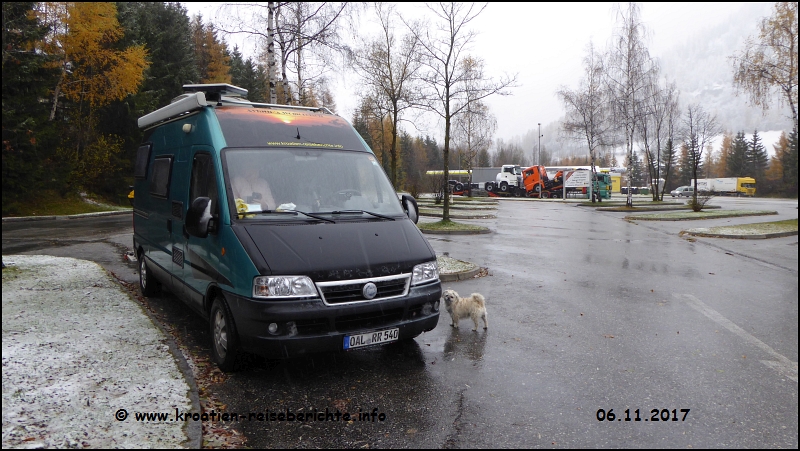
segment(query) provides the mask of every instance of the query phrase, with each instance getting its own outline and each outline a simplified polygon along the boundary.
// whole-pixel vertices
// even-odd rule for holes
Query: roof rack
[[[335,114],[325,107],[312,107],[288,105],[251,102],[246,100],[230,98],[231,97],[221,97],[220,102],[224,104],[237,105],[246,105],[256,107],[265,107],[285,109],[290,109],[310,111],[318,111],[332,115]]]
[[[183,86],[185,93],[174,98],[170,104],[139,118],[138,125],[140,129],[148,128],[159,123],[171,120],[208,106],[236,105],[256,107],[262,107],[311,111],[316,111],[332,115],[335,114],[325,107],[310,107],[250,102],[245,98],[249,90],[228,84],[189,84]]]

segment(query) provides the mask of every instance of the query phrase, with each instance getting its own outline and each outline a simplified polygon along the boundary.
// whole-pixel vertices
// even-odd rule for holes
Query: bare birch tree
[[[275,18],[276,2],[268,2],[267,6],[268,10],[267,29],[266,45],[268,78],[269,88],[269,103],[273,104],[277,104],[277,94],[276,90],[277,76],[277,65],[275,55],[275,47],[274,43],[275,39]]]
[[[703,107],[697,104],[690,104],[687,108],[682,120],[682,134],[684,143],[688,151],[689,163],[693,181],[694,191],[693,198],[691,204],[694,211],[699,211],[703,208],[703,203],[698,203],[698,189],[697,185],[698,173],[701,164],[703,160],[703,152],[706,147],[711,141],[713,137],[720,133],[721,130],[717,122],[716,117],[711,115],[705,111]]]
[[[613,139],[611,131],[613,127],[608,106],[609,95],[604,82],[604,64],[602,56],[596,52],[591,41],[587,49],[587,54],[584,58],[584,76],[577,91],[561,86],[556,94],[565,106],[566,112],[565,118],[561,125],[561,129],[566,136],[572,139],[585,142],[589,151],[592,176],[596,173],[596,164],[597,152],[601,147],[609,145]],[[595,196],[590,194],[590,198],[595,202]],[[589,184],[592,189],[594,184]]]
[[[469,186],[468,191],[470,198],[472,194],[472,170],[475,165],[478,154],[483,151],[487,152],[492,143],[492,139],[497,127],[497,122],[495,117],[484,103],[480,101],[470,102],[470,104],[463,113],[455,118],[453,133],[454,141],[461,149],[469,174]]]
[[[659,162],[656,174],[659,181],[663,176],[665,182],[664,189],[668,188],[671,172],[676,158],[675,141],[676,127],[678,123],[680,114],[679,105],[679,92],[675,82],[666,82],[666,84],[660,91],[659,96],[660,100],[657,105],[653,114],[653,118],[657,123],[655,127],[656,131],[657,141],[656,145],[658,150],[657,161]],[[658,200],[663,201],[664,192],[661,192]],[[662,167],[664,172],[661,172]]]
[[[476,36],[476,32],[465,28],[488,6],[462,3],[437,3],[426,5],[437,24],[433,30],[428,27],[410,28],[419,40],[422,48],[424,69],[421,73],[421,81],[425,90],[425,95],[420,102],[420,107],[441,117],[445,127],[443,152],[445,183],[449,180],[449,160],[452,120],[469,106],[471,102],[479,101],[494,94],[507,95],[505,89],[514,85],[517,76],[505,76],[498,81],[494,81],[483,73],[481,60],[467,55],[471,43]],[[443,208],[443,222],[450,222],[449,207],[449,196],[445,196]]]
[[[652,194],[654,200],[663,200],[663,194],[660,190],[660,181],[662,177],[662,154],[669,140],[673,138],[674,128],[670,126],[671,122],[678,113],[678,93],[675,83],[666,82],[662,85],[660,81],[655,78],[658,72],[653,72],[653,76],[642,106],[644,111],[642,124],[639,128],[640,143],[644,149],[646,162],[650,179],[654,181]]]
[[[267,68],[271,67],[270,76],[274,83],[281,88],[281,104],[302,104],[309,103],[306,91],[320,85],[319,79],[327,68],[328,60],[326,52],[339,51],[339,35],[342,18],[346,17],[352,4],[347,2],[269,2],[268,4],[254,3],[226,3],[221,8],[231,19],[234,25],[220,30],[226,33],[234,34],[243,33],[256,37],[266,44]],[[280,82],[276,81],[277,58],[279,58],[281,74]],[[291,70],[296,81],[290,82],[289,77]],[[279,48],[279,53],[273,50],[276,43]],[[273,52],[269,51],[271,41]],[[272,103],[272,88],[270,94]]]
[[[415,77],[420,67],[418,37],[411,32],[398,40],[395,36],[392,17],[396,15],[395,7],[381,3],[374,3],[374,10],[381,26],[381,35],[374,40],[364,41],[361,50],[352,53],[354,66],[373,93],[372,101],[384,104],[380,111],[387,111],[391,125],[391,144],[389,149],[390,163],[390,177],[393,185],[398,189],[398,125],[404,112],[418,102],[418,90],[414,85]]]
[[[648,82],[654,67],[645,43],[647,29],[641,20],[640,7],[634,3],[630,3],[625,11],[618,9],[618,26],[613,36],[608,60],[606,81],[612,96],[613,115],[626,144],[627,161],[633,161],[633,151],[636,141],[638,128],[644,119],[645,110],[641,105],[647,93]],[[627,167],[628,181],[628,192],[626,205],[632,208],[632,192],[631,187],[632,167]]]

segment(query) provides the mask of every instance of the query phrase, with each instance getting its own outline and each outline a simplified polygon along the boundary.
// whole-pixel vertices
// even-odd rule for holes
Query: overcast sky
[[[561,85],[576,89],[582,74],[581,62],[588,44],[591,40],[598,49],[603,49],[612,35],[616,22],[615,3],[490,3],[479,17],[472,22],[470,28],[479,33],[474,40],[471,53],[483,59],[487,73],[497,79],[504,73],[517,75],[517,87],[510,90],[511,96],[495,96],[487,101],[497,118],[498,126],[496,137],[508,140],[536,128],[538,123],[545,125],[558,120],[564,113],[563,107],[554,94]],[[641,3],[642,20],[650,31],[649,46],[651,56],[658,57],[667,50],[686,41],[687,37],[726,20],[732,13],[742,7],[745,3]],[[355,74],[337,74],[331,73],[339,114],[351,121],[359,87]],[[217,4],[184,3],[191,15],[201,11],[205,19],[219,23],[222,19],[216,16]],[[399,5],[399,10],[405,17],[431,17],[422,3],[407,3]],[[254,41],[230,37],[229,44],[238,43],[245,55],[254,52]],[[440,125],[430,124],[429,129],[409,130],[412,134],[429,134],[440,137],[443,133]],[[372,21],[373,12],[362,13],[362,22]],[[366,22],[362,28],[366,34],[372,27]],[[769,4],[765,4],[765,15],[769,14]]]

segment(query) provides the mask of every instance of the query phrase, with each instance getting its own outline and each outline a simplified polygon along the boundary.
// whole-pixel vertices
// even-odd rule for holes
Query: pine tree
[[[681,145],[676,174],[676,184],[679,186],[683,186],[692,184],[692,164],[688,147],[684,144]]]
[[[796,198],[798,195],[798,152],[797,131],[795,128],[789,136],[788,145],[781,153],[780,158],[783,168],[783,172],[782,189],[785,195]]]
[[[665,191],[669,191],[673,187],[679,186],[674,183],[674,176],[676,172],[677,160],[678,154],[671,138],[667,140],[661,155],[661,164],[665,170],[662,175],[665,181]]]
[[[735,137],[729,154],[727,160],[726,175],[729,177],[740,177],[749,176],[749,169],[747,160],[748,148],[748,144],[744,132],[740,130]]]
[[[128,46],[134,43],[143,43],[148,50],[150,65],[145,72],[145,76],[136,98],[133,116],[141,116],[166,105],[175,97],[183,93],[183,84],[196,83],[200,80],[193,50],[192,31],[186,9],[178,3],[146,2],[118,2],[120,24],[124,30],[124,36],[121,42]]]
[[[632,151],[632,160],[627,163],[631,166],[631,187],[637,187],[646,186],[647,184],[645,178],[645,169],[644,164],[636,151]],[[578,163],[584,163],[583,161]]]
[[[2,2],[3,27],[2,42],[2,190],[2,212],[4,216],[9,213],[15,213],[17,203],[25,200],[26,194],[37,191],[48,185],[52,179],[60,176],[51,157],[58,139],[54,124],[48,121],[49,112],[48,103],[41,101],[48,98],[48,89],[57,83],[59,71],[52,63],[53,58],[47,54],[35,50],[34,44],[41,41],[48,32],[48,28],[38,21],[32,13],[34,2]]]
[[[766,181],[764,177],[769,158],[766,148],[763,145],[757,130],[755,130],[750,141],[748,142],[747,153],[747,160],[750,171],[751,177],[755,178],[757,187],[757,192],[766,185]]]
[[[266,70],[261,66],[253,63],[252,59],[243,60],[243,56],[236,45],[230,56],[230,68],[231,84],[248,90],[247,99],[253,102],[266,102],[268,83]]]
[[[353,126],[362,138],[371,149],[373,148],[372,138],[369,131],[369,125],[367,121],[367,106],[365,101],[363,98],[361,103],[354,113],[352,121]]]
[[[433,168],[437,168],[443,167],[444,164],[442,152],[441,148],[437,144],[435,139],[430,137],[426,135],[424,139],[424,145],[428,161],[428,167]]]

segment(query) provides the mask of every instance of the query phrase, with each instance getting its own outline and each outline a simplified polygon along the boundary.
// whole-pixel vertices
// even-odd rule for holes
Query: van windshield
[[[273,217],[287,218],[286,212],[301,212],[326,215],[347,216],[366,214],[374,219],[377,215],[402,216],[403,211],[396,193],[374,155],[368,152],[290,148],[234,149],[228,148],[223,151],[224,164],[229,201],[236,209],[242,219]]]

